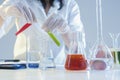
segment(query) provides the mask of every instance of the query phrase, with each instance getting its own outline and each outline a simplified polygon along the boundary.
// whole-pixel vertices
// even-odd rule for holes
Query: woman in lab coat
[[[83,28],[83,25],[80,19],[80,15],[79,8],[75,0],[5,0],[0,6],[0,38],[7,34],[11,28],[15,25],[17,29],[17,31],[20,30],[21,27],[28,22],[31,22],[32,24],[30,27],[23,32],[18,35],[17,36],[17,37],[14,48],[14,58],[20,59],[21,60],[25,60],[26,52],[26,36],[32,36],[32,38],[35,38],[39,36],[41,40],[40,44],[42,44],[42,46],[40,46],[38,47],[43,47],[43,46],[48,45],[49,41],[51,41],[49,36],[46,33],[46,31],[50,31],[54,33],[60,42],[61,43],[60,47],[57,47],[56,44],[52,44],[53,53],[55,58],[55,62],[59,64],[63,64],[65,56],[65,50],[66,52],[70,45],[70,39],[68,35],[69,35],[71,31],[80,31],[83,35],[83,41],[85,46],[85,36]],[[33,44],[38,44],[38,42],[36,41],[31,41],[30,44],[35,43]],[[37,48],[38,46],[36,47],[33,48]]]

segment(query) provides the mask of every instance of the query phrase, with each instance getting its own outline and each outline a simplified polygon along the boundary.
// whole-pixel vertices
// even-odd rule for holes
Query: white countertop
[[[0,69],[0,80],[120,80],[120,69],[115,69],[107,71],[69,71],[62,69],[56,69],[48,70],[32,69],[28,69],[12,70],[6,70]]]

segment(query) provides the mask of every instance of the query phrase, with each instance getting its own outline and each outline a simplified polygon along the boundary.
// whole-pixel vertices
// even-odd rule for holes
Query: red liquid
[[[22,27],[19,31],[16,32],[16,36],[25,30],[32,25],[31,23],[27,23],[23,26]]]
[[[79,54],[70,54],[68,55],[67,56],[65,65],[65,69],[70,70],[85,70],[87,67],[87,62],[84,57],[83,55]]]

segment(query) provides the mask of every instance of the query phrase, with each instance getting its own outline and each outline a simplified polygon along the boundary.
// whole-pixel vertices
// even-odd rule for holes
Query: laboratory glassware
[[[51,45],[52,45],[55,43],[53,42],[52,41],[49,37],[46,32],[41,32],[43,31],[39,32],[41,34],[36,35],[38,34],[32,34],[32,32],[27,35],[26,36],[27,40],[26,38],[26,43],[27,49],[26,47],[27,51],[26,49],[27,53],[27,59],[26,57],[27,61],[27,67],[30,68],[38,68],[42,69],[51,68],[55,68],[54,57],[52,52]],[[29,30],[30,28],[26,31],[31,31]]]
[[[26,38],[26,58],[27,64],[27,68],[39,68],[39,64],[42,51],[42,49],[41,38],[39,36],[35,37],[34,35],[27,35]]]
[[[54,57],[52,49],[53,42],[50,40],[43,44],[44,46],[43,45],[44,50],[42,50],[42,54],[40,60],[40,68],[41,70],[52,69],[56,68],[55,62],[54,61]]]
[[[92,54],[91,57],[89,64],[91,70],[108,70],[112,68],[113,62],[113,58],[110,50],[106,44],[105,43],[103,39],[102,28],[102,11],[101,0],[96,0],[96,13],[97,27],[97,40],[95,44],[93,46],[91,50],[92,50]]]
[[[109,34],[112,39],[112,50],[111,48],[112,55],[114,59],[114,63],[116,64],[120,64],[120,50],[118,46],[118,39],[120,35],[120,33],[109,33]]]
[[[71,40],[69,50],[67,54],[66,59],[65,65],[64,65],[66,70],[86,70],[87,68],[87,62],[85,52],[83,45],[82,38],[82,33],[78,31],[71,32],[71,36],[70,34]]]

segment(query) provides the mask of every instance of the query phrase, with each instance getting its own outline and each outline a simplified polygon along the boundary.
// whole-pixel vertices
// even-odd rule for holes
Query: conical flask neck
[[[79,31],[74,31],[76,32],[72,32],[72,37],[73,35],[71,42],[70,49],[70,53],[83,54],[84,53],[84,49],[82,39],[82,33]]]

